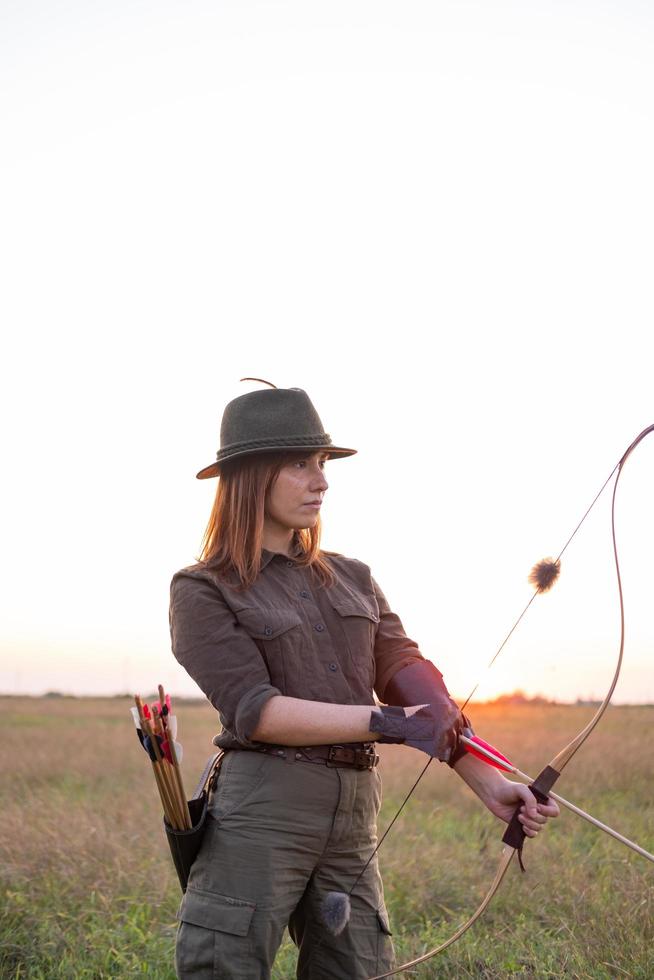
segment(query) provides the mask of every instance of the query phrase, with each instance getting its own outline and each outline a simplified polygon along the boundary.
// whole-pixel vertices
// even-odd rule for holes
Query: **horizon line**
[[[557,700],[540,695],[528,696],[519,691],[499,695],[490,699],[469,702],[469,704],[484,706],[503,704],[511,706],[549,706],[590,707],[602,704],[602,698],[583,698],[579,696],[573,700]],[[85,693],[77,694],[54,690],[40,693],[12,692],[0,691],[0,698],[43,700],[69,699],[74,700],[134,700],[135,693],[121,692],[111,694]],[[207,698],[202,695],[183,694],[174,696],[175,701],[188,704],[207,705],[213,707]],[[654,707],[654,701],[635,702],[631,701],[623,702],[609,702],[609,707]],[[158,695],[155,690],[143,696],[144,700],[156,699]]]

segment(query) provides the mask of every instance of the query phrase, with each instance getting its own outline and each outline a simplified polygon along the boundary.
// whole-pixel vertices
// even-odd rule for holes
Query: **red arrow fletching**
[[[481,752],[477,752],[471,745],[465,743],[465,748],[471,755],[492,766],[501,770],[512,772],[513,766],[509,759],[501,753],[493,746],[476,735],[472,735],[470,740],[488,752],[492,753],[496,758],[495,760],[491,759],[486,755]]]

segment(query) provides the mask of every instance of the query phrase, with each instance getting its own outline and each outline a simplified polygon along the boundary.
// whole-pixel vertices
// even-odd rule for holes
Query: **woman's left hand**
[[[548,818],[558,817],[560,813],[559,808],[555,801],[551,800],[547,803],[539,803],[536,798],[526,785],[512,782],[503,777],[493,785],[493,794],[485,800],[486,805],[493,814],[508,823],[511,819],[517,805],[522,802],[522,806],[518,818],[522,825],[526,836],[533,838],[537,835],[546,823]]]

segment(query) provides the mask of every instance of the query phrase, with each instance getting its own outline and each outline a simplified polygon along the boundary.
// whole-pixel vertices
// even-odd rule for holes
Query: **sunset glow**
[[[569,701],[603,697],[616,664],[620,624],[607,489],[563,559],[559,583],[537,600],[490,672],[485,667],[532,593],[526,577],[535,562],[560,550],[630,441],[654,419],[649,343],[654,317],[651,271],[654,263],[653,11],[646,5],[427,3],[202,3],[184,18],[175,4],[53,7],[36,1],[5,8],[0,36],[3,134],[2,311],[2,595],[0,692],[92,694],[145,691],[158,679],[176,696],[200,693],[169,652],[168,589],[173,572],[196,559],[216,484],[193,476],[215,457],[225,402],[257,385],[237,379],[251,375],[308,391],[335,443],[359,448],[358,456],[328,463],[322,544],[366,562],[412,638],[441,669],[452,693],[463,700],[481,677],[478,699],[513,691]],[[628,461],[617,497],[617,532],[626,606],[625,662],[615,702],[654,702],[653,546],[654,434]]]

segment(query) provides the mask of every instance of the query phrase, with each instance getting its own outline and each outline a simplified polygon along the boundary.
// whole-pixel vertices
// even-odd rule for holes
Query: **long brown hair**
[[[241,588],[248,588],[255,580],[260,570],[266,496],[284,465],[305,455],[296,452],[261,453],[228,462],[221,467],[216,494],[206,529],[203,536],[199,561],[214,570],[222,577],[230,580],[235,576]],[[314,527],[294,531],[294,539],[303,552],[295,559],[299,565],[310,566],[322,585],[328,586],[334,583],[335,577],[320,548],[320,515]]]

